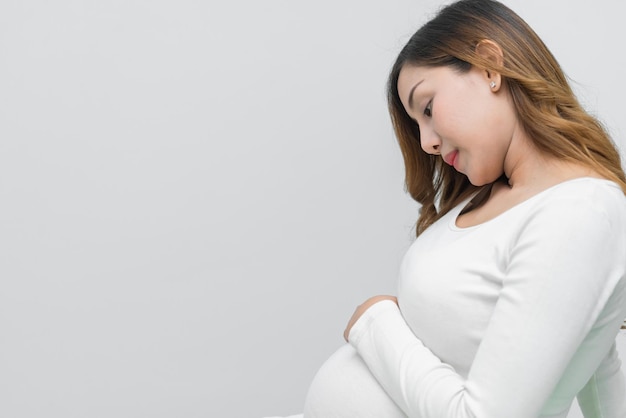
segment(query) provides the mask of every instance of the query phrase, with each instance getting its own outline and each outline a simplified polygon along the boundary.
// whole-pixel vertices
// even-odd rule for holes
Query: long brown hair
[[[441,158],[427,154],[421,149],[419,127],[406,112],[400,100],[397,87],[400,70],[406,64],[432,67],[448,66],[461,73],[467,72],[474,66],[501,73],[503,87],[508,89],[522,127],[540,151],[565,161],[578,162],[594,170],[603,176],[618,183],[626,195],[626,180],[619,153],[601,123],[582,109],[557,61],[535,32],[514,12],[499,2],[490,0],[462,0],[443,8],[436,17],[427,23],[414,34],[400,53],[391,71],[388,82],[388,103],[393,125],[404,158],[406,187],[411,196],[422,205],[416,227],[417,235],[472,193],[477,190],[464,175],[443,163]],[[503,51],[503,61],[501,65],[484,59],[476,53],[477,44],[486,40],[494,41]]]

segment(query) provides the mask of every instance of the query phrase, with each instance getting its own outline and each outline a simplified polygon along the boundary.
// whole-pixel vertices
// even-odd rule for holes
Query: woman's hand
[[[358,306],[350,319],[344,332],[344,339],[348,342],[348,337],[351,329],[353,326],[366,310],[373,305],[378,302],[386,300],[390,300],[397,304],[398,304],[397,298],[395,296],[383,295],[378,295],[380,296],[375,296],[368,299],[362,304]]]

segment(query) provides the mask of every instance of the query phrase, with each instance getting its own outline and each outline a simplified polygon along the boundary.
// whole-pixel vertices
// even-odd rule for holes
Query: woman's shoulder
[[[527,215],[528,219],[549,220],[554,224],[561,225],[573,222],[589,224],[596,224],[607,223],[613,227],[626,232],[626,197],[618,184],[610,180],[593,177],[584,177],[565,181],[548,188],[530,199]]]
[[[562,200],[566,202],[578,202],[582,205],[585,201],[587,205],[604,207],[609,206],[614,206],[617,208],[626,207],[626,196],[619,185],[613,181],[607,179],[595,177],[582,177],[564,181],[548,188],[535,196],[538,202],[546,201],[548,202]]]

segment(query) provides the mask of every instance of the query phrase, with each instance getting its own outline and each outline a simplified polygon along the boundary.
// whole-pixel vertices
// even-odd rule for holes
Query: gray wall
[[[403,165],[388,119],[384,97],[385,75],[406,38],[440,5],[441,1],[303,1],[87,0],[1,0],[0,11],[0,417],[252,417],[299,412],[310,380],[319,366],[343,341],[340,335],[355,305],[374,294],[393,293],[399,261],[410,242],[417,208],[403,192]],[[508,0],[509,4],[535,27],[565,68],[586,106],[604,120],[623,150],[626,146],[623,73],[624,5],[617,0],[581,1]]]

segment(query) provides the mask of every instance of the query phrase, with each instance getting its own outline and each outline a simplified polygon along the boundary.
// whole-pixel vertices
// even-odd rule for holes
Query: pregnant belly
[[[305,403],[304,418],[381,418],[406,418],[406,416],[388,396],[371,373],[361,358],[352,346],[346,344],[334,353],[322,366],[314,378],[309,389]]]

